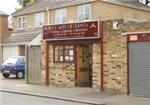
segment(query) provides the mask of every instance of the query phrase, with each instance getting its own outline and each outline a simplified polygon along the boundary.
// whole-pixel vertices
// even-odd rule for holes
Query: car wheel
[[[24,78],[24,73],[20,71],[18,72],[17,72],[16,76],[19,80],[20,79]]]
[[[5,78],[8,78],[9,76],[9,74],[3,74],[4,79]]]

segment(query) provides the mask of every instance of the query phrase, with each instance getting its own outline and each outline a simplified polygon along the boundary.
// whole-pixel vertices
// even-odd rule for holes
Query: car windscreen
[[[19,58],[11,57],[13,58],[8,58],[4,63],[4,65],[11,64],[16,64],[16,63],[18,59]]]

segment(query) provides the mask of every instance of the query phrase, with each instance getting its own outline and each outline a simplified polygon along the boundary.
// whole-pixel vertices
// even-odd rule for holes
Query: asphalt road
[[[86,104],[79,103],[66,101],[61,100],[57,100],[48,98],[44,98],[40,97],[30,96],[18,94],[8,93],[4,92],[0,92],[0,105],[88,105]]]

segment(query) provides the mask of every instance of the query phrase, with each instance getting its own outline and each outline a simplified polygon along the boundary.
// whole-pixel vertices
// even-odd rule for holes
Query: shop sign
[[[131,35],[130,37],[130,41],[134,41],[138,40],[138,35]]]
[[[93,39],[100,38],[99,31],[100,27],[99,29],[99,22],[97,21],[90,21],[90,22],[74,23],[65,24],[53,25],[44,26],[43,29],[43,39],[46,40],[65,40],[80,39]]]
[[[132,42],[133,40],[133,42],[136,41],[150,41],[150,33],[136,33],[138,34],[133,34],[129,35],[128,40]]]

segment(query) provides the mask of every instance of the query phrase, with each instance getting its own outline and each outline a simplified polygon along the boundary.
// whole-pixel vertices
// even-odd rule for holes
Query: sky
[[[16,7],[20,7],[19,6],[17,2],[17,0],[0,0],[0,11],[1,11],[10,15],[10,14],[14,12]]]

